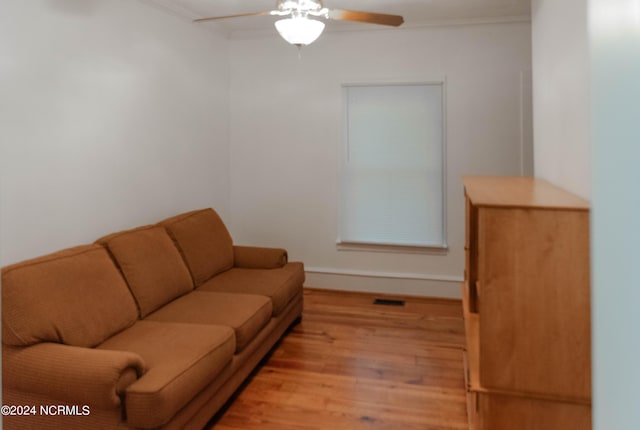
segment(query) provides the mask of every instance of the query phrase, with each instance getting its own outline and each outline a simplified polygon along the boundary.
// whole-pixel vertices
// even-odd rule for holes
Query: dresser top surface
[[[589,210],[589,201],[553,185],[542,179],[527,177],[503,177],[481,176],[465,176],[463,180],[466,196],[477,206],[512,207],[521,207],[563,209]]]

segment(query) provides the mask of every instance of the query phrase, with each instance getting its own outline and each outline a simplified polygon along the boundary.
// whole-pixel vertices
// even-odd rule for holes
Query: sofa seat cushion
[[[138,305],[141,317],[144,317],[166,303],[192,290],[194,285],[190,274],[178,250],[164,228],[157,226],[148,226],[113,234],[97,240],[109,249],[129,285]]]
[[[225,225],[217,213],[213,209],[209,208],[185,213],[164,220],[160,224],[165,227],[180,250],[190,270],[196,286],[200,285],[215,275],[231,268],[234,264],[234,253],[232,239]]]
[[[234,268],[217,275],[199,287],[197,291],[227,292],[264,295],[270,298],[273,304],[273,316],[278,316],[284,309],[301,290],[304,282],[304,273],[303,264],[298,262],[287,263],[283,268],[271,269],[256,269]]]
[[[235,340],[233,330],[225,326],[139,321],[131,327],[103,342],[98,348],[108,350],[130,351],[140,355],[146,365],[145,373],[125,390],[125,404],[127,420],[129,426],[143,428],[155,428],[168,422],[178,410],[184,406],[213,380],[231,361],[235,347]]]
[[[146,320],[166,322],[173,322],[207,324],[219,324],[233,328],[236,340],[236,352],[242,351],[245,347],[271,319],[272,313],[272,304],[268,297],[257,295],[194,291],[169,303],[147,317]]]
[[[42,342],[53,342],[82,347],[93,347],[114,334],[134,324],[137,319],[136,305],[122,276],[104,248],[97,245],[86,245],[68,249],[2,268],[2,340],[7,345],[24,346]]]

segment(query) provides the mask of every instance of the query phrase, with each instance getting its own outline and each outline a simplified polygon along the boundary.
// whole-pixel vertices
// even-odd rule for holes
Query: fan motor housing
[[[321,0],[278,0],[276,8],[280,11],[290,11],[294,10],[301,11],[318,11],[322,9],[323,5]]]

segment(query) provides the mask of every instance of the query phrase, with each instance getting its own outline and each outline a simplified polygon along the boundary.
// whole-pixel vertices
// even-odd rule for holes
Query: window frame
[[[338,231],[336,244],[338,251],[358,251],[421,254],[429,254],[444,255],[448,253],[447,214],[447,108],[447,85],[446,78],[432,80],[386,81],[341,83],[342,101],[342,138],[340,142],[340,157],[339,178]],[[348,89],[354,87],[381,87],[404,86],[435,86],[441,86],[441,114],[442,118],[441,169],[442,197],[441,201],[442,223],[442,243],[424,244],[400,244],[359,241],[349,241],[341,239],[344,207],[344,178],[348,156],[349,140],[349,133],[348,124],[349,110]]]

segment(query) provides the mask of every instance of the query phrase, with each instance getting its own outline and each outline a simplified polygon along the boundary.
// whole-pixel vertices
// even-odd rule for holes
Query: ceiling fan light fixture
[[[291,44],[301,46],[308,45],[314,42],[322,33],[325,27],[324,22],[307,18],[302,16],[295,16],[293,17],[279,20],[275,22],[275,27],[282,38]]]

